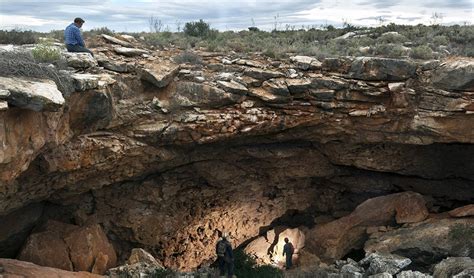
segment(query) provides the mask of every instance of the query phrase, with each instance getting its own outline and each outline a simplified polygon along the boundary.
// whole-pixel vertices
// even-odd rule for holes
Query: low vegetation
[[[66,66],[59,60],[57,60],[57,65],[53,67],[46,63],[38,62],[31,52],[0,52],[0,76],[10,76],[17,77],[15,76],[50,79],[54,81],[60,91],[66,94],[74,91],[71,80],[67,75],[61,74],[59,70]]]
[[[269,265],[257,265],[255,259],[248,255],[241,249],[237,249],[234,253],[235,259],[235,270],[234,272],[237,277],[242,277],[265,278],[276,278],[283,277],[283,272],[279,269]]]
[[[474,57],[474,27],[470,25],[457,25],[449,26],[433,25],[429,26],[421,25],[414,26],[390,24],[374,28],[363,28],[347,24],[342,28],[336,28],[330,25],[317,28],[303,27],[299,29],[294,26],[287,25],[285,30],[261,31],[258,27],[254,26],[246,30],[236,32],[232,31],[219,32],[202,20],[186,23],[180,32],[171,32],[169,27],[164,27],[160,20],[154,19],[149,32],[133,33],[127,33],[141,40],[150,47],[158,48],[175,47],[182,49],[199,48],[209,51],[222,52],[253,53],[257,52],[272,58],[283,58],[294,54],[314,56],[319,58],[339,56],[377,56],[399,58],[428,59],[439,58],[450,56],[463,56]],[[0,31],[0,44],[24,44],[37,43],[42,38],[49,38],[59,42],[63,42],[63,30],[58,30],[47,33],[39,33],[31,31],[11,30],[13,31]],[[105,27],[83,32],[85,39],[93,46],[95,36],[102,34],[114,35],[114,31]]]

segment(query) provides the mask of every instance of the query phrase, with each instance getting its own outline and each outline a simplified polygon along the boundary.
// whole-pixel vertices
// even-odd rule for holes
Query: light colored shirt
[[[64,32],[64,34],[65,44],[70,45],[77,45],[85,47],[85,45],[81,35],[80,29],[73,23],[72,23],[68,26],[67,26]]]

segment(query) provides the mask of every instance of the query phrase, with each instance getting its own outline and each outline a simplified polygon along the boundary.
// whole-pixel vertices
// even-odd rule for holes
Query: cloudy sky
[[[273,0],[203,0],[199,1],[181,0],[106,0],[99,1],[85,0],[70,1],[66,0],[35,1],[31,0],[0,0],[0,29],[9,29],[18,28],[45,31],[62,29],[76,17],[82,17],[86,22],[82,29],[87,30],[104,26],[116,31],[149,31],[150,26],[149,21],[151,17],[161,20],[164,28],[174,31],[186,22],[202,19],[210,23],[212,28],[223,30],[241,30],[253,25],[265,30],[272,30],[276,24],[280,30],[291,26],[298,29],[303,25],[312,27],[328,24],[339,26],[344,22],[356,25],[374,26],[391,22],[402,24],[430,24],[436,16],[437,23],[446,24],[472,24],[474,0],[312,0],[293,0],[289,1]]]

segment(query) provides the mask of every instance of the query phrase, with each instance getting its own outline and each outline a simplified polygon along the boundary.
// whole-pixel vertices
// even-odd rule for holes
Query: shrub
[[[184,30],[183,30],[185,34],[189,36],[200,37],[206,37],[209,33],[211,29],[209,24],[200,19],[199,21],[193,22],[187,22],[185,25]]]
[[[380,44],[376,46],[375,50],[375,54],[381,56],[393,58],[397,58],[405,55],[406,51],[403,46],[395,44]]]
[[[72,85],[72,81],[70,77],[60,73],[57,67],[53,67],[43,64],[37,62],[29,52],[0,52],[0,76],[32,77],[39,78],[50,79],[54,81],[62,93],[67,94],[74,91],[74,86]]]
[[[429,46],[425,45],[421,45],[412,49],[412,51],[409,56],[415,59],[422,59],[427,60],[425,59],[430,59],[433,57],[433,53],[431,48]]]
[[[61,53],[59,49],[51,44],[46,42],[47,43],[42,43],[38,45],[32,50],[32,54],[36,61],[41,62],[52,63],[57,61],[61,59]]]
[[[38,38],[38,34],[32,31],[22,31],[18,29],[14,30],[8,31],[0,30],[0,44],[14,44],[18,45],[27,44],[33,44],[37,42]]]
[[[194,53],[187,51],[185,51],[180,54],[174,57],[173,58],[174,61],[179,64],[189,63],[190,64],[199,65],[203,64],[203,62],[200,56]]]
[[[235,273],[236,277],[241,277],[264,278],[278,278],[283,277],[282,271],[272,266],[266,265],[262,266],[258,266],[253,258],[248,255],[241,249],[237,249],[234,253]]]

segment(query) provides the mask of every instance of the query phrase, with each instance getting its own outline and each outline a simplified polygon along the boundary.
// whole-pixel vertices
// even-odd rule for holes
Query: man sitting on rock
[[[81,18],[75,18],[73,23],[66,27],[64,34],[65,42],[68,52],[83,52],[90,53],[92,56],[93,54],[90,50],[86,48],[81,34],[80,29],[85,21]]]

